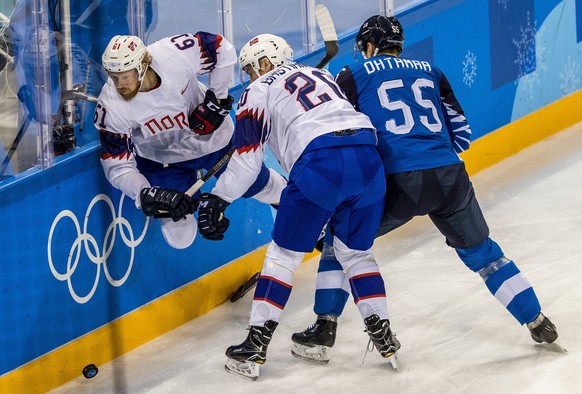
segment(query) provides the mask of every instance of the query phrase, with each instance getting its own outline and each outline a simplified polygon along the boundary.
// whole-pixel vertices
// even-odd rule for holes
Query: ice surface
[[[547,393],[580,393],[582,383],[582,251],[582,124],[578,124],[472,177],[479,201],[491,230],[491,236],[514,261],[533,285],[545,313],[556,325],[567,354],[533,342],[527,329],[519,325],[488,291],[479,276],[467,270],[427,218],[417,218],[407,225],[377,240],[374,249],[386,283],[392,326],[402,344],[399,359],[400,372],[396,372],[376,352],[368,353],[362,366],[367,340],[359,314],[351,301],[339,321],[338,336],[329,365],[308,364],[290,355],[291,333],[301,330],[314,321],[312,307],[317,261],[313,259],[303,263],[295,274],[293,292],[268,351],[268,359],[257,381],[251,382],[227,373],[224,369],[224,349],[245,339],[252,292],[234,304],[227,303],[110,363],[100,366],[99,375],[90,381],[81,377],[53,391],[57,393],[306,393]]]

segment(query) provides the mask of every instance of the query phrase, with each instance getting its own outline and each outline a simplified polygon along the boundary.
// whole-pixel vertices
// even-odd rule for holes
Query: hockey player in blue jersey
[[[541,312],[540,305],[532,287],[513,261],[506,257],[497,243],[489,237],[489,231],[463,163],[457,154],[469,148],[471,131],[469,125],[448,81],[441,71],[428,62],[401,58],[404,34],[401,24],[396,18],[376,15],[366,20],[356,36],[356,44],[366,61],[343,68],[335,79],[355,108],[370,117],[379,137],[378,150],[382,158],[386,176],[387,188],[385,209],[377,236],[381,236],[411,220],[415,216],[428,215],[466,266],[481,276],[491,293],[501,302],[520,324],[526,324],[534,341],[553,343],[558,336],[554,325]],[[317,316],[316,322],[303,331],[292,335],[293,346],[292,353],[297,357],[322,364],[329,362],[329,348],[335,344],[337,318],[342,312],[349,295],[349,288],[326,235],[319,267],[314,309]]]
[[[201,195],[198,210],[200,234],[220,235],[227,229],[220,224],[225,220],[223,213],[230,203],[239,198],[259,174],[267,145],[289,176],[288,184],[283,190],[273,230],[273,239],[267,249],[265,259],[253,298],[247,338],[241,343],[227,348],[226,370],[253,380],[258,378],[260,365],[266,361],[267,349],[292,290],[294,272],[307,252],[312,251],[326,222],[334,226],[333,243],[338,259],[350,282],[354,300],[363,319],[370,339],[383,357],[390,358],[400,346],[394,337],[387,321],[388,314],[384,284],[371,249],[384,205],[385,184],[380,157],[376,150],[377,137],[368,117],[356,111],[345,98],[327,71],[292,62],[292,48],[280,37],[269,34],[262,34],[250,40],[241,50],[239,60],[241,70],[249,75],[251,83],[241,95],[236,112],[235,140],[236,151],[212,191]]]

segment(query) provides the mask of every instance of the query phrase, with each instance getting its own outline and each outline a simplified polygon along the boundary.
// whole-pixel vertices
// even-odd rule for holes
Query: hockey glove
[[[53,142],[54,152],[55,156],[59,156],[66,153],[71,151],[75,148],[76,144],[76,138],[74,130],[74,125],[59,124],[55,124],[53,127]]]
[[[177,190],[155,187],[151,187],[142,189],[140,194],[141,204],[141,208],[146,216],[153,216],[157,218],[162,217],[169,217],[176,222],[184,218],[195,211],[196,206],[191,197],[184,193]]]
[[[198,228],[200,233],[205,239],[212,240],[221,240],[224,238],[224,234],[229,227],[230,221],[224,215],[224,210],[231,204],[217,196],[210,193],[202,193],[200,197],[198,205]]]
[[[220,127],[226,116],[228,116],[232,108],[234,99],[230,95],[221,103],[220,104],[213,91],[207,90],[203,103],[199,104],[189,116],[188,119],[190,129],[195,133],[202,135],[210,134]]]

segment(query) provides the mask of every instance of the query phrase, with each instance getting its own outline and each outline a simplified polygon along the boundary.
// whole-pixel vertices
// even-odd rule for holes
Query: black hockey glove
[[[202,193],[200,197],[198,205],[198,229],[200,233],[205,239],[212,240],[221,240],[224,238],[224,234],[229,227],[230,221],[224,215],[224,210],[231,204],[217,196],[210,193]]]
[[[177,190],[155,187],[151,187],[142,189],[140,194],[141,202],[141,207],[145,215],[158,217],[169,217],[176,222],[184,218],[189,214],[195,212],[196,206],[191,197],[184,193]]]
[[[75,134],[74,125],[54,124],[53,127],[53,142],[54,152],[55,156],[59,156],[66,153],[71,151],[75,148],[76,144],[76,138]]]
[[[226,116],[228,116],[232,108],[234,99],[230,95],[220,103],[212,90],[208,89],[205,96],[203,103],[199,104],[189,116],[188,118],[189,126],[195,133],[202,135],[210,134],[220,127]]]

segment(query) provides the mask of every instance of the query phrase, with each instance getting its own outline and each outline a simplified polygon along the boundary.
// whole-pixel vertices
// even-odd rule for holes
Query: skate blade
[[[232,359],[228,358],[225,364],[225,370],[228,372],[252,381],[256,381],[258,379],[260,371],[260,364],[253,362],[242,362]]]
[[[552,343],[546,345],[551,348],[555,350],[561,352],[565,353],[569,352],[567,350],[559,340],[557,340]]]
[[[391,355],[392,356],[388,356],[388,360],[393,369],[397,372],[399,371],[399,367],[398,352],[396,352]]]
[[[311,347],[295,343],[294,342],[291,352],[293,356],[302,360],[320,365],[324,365],[328,363],[330,358],[329,353],[330,348],[325,346],[318,345]]]

